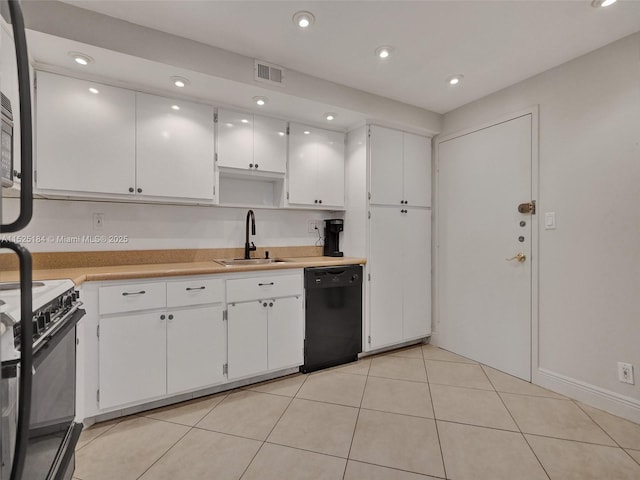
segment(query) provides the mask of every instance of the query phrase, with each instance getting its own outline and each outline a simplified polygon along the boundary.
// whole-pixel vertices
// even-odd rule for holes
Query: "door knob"
[[[526,255],[523,253],[519,253],[515,256],[510,258],[505,259],[508,261],[516,260],[521,263],[525,262],[526,260]]]

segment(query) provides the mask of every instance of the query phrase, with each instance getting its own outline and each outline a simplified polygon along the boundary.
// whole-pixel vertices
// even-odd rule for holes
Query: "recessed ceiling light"
[[[68,52],[69,56],[73,58],[75,62],[81,65],[85,66],[94,61],[95,60],[91,57],[85,54],[78,52]]]
[[[180,109],[181,108],[177,105],[172,105],[171,108],[172,109],[176,111],[179,111]]]
[[[189,84],[191,82],[186,78],[177,76],[173,76],[172,78],[171,76],[171,80],[176,87],[182,88]]]
[[[315,21],[315,17],[311,12],[305,11],[298,11],[293,16],[293,20],[294,24],[300,28],[305,29],[312,25]]]
[[[266,97],[260,96],[255,96],[254,98],[253,96],[253,101],[259,106],[263,106],[267,103],[268,99]]]
[[[394,50],[394,48],[390,46],[379,46],[375,51],[376,56],[383,59],[387,58],[391,55]]]
[[[617,0],[592,0],[592,5],[594,8],[607,7],[615,3],[616,3]]]
[[[450,75],[446,80],[446,83],[453,86],[457,85],[461,83],[464,77],[464,75],[460,74]]]
[[[309,135],[310,133],[310,131],[306,130],[303,132],[305,135]]]
[[[233,127],[233,124],[231,123],[226,123],[225,125],[228,127]]]
[[[337,114],[329,112],[324,114],[325,118],[327,121],[331,121],[335,119],[337,115]]]
[[[285,134],[286,133],[281,131],[279,132],[278,133],[279,136],[284,136]]]
[[[98,94],[99,92],[99,90],[93,87],[90,87],[89,90],[92,94]]]
[[[241,119],[241,123],[246,124],[250,122],[246,119]]]

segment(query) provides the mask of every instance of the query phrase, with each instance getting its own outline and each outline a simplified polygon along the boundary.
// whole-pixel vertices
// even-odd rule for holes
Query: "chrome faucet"
[[[246,228],[245,247],[245,251],[244,258],[249,260],[251,251],[256,251],[256,247],[257,248],[253,242],[249,243],[249,222],[251,219],[251,234],[254,235],[256,234],[255,221],[255,216],[253,210],[248,210],[246,218]]]

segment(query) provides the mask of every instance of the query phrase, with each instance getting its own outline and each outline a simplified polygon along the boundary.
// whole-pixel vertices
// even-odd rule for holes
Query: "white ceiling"
[[[622,0],[608,8],[591,8],[591,0],[431,1],[288,1],[100,0],[67,0],[66,3],[276,64],[327,80],[414,105],[439,113],[444,113],[640,30],[640,1]],[[293,25],[291,18],[299,9],[314,12],[317,21],[307,32]],[[395,46],[394,56],[383,61],[374,56],[375,48],[384,44]],[[459,87],[450,87],[444,82],[447,75],[464,73],[464,81]]]

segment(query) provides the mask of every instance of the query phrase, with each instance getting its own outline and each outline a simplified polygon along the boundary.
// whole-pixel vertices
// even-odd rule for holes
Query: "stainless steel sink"
[[[261,265],[279,263],[284,263],[287,261],[282,259],[260,258],[254,258],[250,259],[221,259],[215,260],[216,262],[226,266],[252,265]]]

